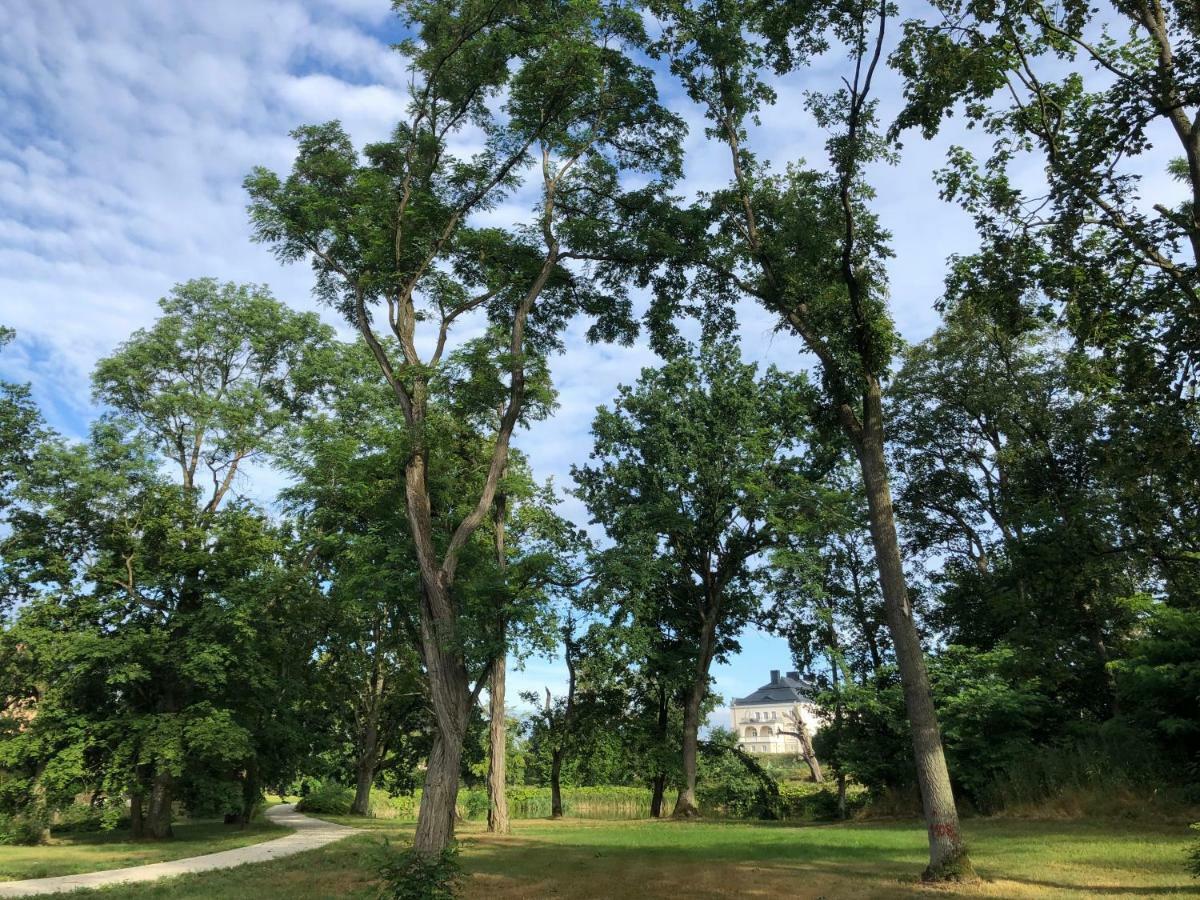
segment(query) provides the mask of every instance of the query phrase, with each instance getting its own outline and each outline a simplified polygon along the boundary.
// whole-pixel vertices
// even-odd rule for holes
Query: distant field
[[[516,822],[513,836],[489,837],[476,822],[461,827],[463,862],[470,876],[464,895],[471,900],[507,900],[511,898],[720,898],[724,897],[869,898],[961,896],[993,898],[1198,897],[1200,886],[1183,869],[1184,849],[1192,838],[1185,826],[1149,826],[1139,823],[970,820],[965,827],[983,883],[969,887],[926,888],[917,882],[926,850],[923,829],[915,822],[798,826],[720,822],[584,821],[568,819],[556,822],[531,820]],[[375,896],[373,850],[383,837],[404,841],[412,824],[334,817],[371,831],[322,849],[275,862],[144,886],[106,891],[103,896],[207,900],[245,898],[366,898]]]

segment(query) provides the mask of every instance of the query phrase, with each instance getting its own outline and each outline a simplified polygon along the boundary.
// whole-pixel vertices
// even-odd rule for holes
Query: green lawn
[[[470,874],[464,895],[471,900],[507,900],[511,898],[715,898],[719,897],[864,898],[964,896],[993,898],[1200,897],[1199,885],[1183,871],[1184,849],[1192,838],[1185,826],[1122,823],[971,820],[965,827],[983,883],[970,887],[926,888],[917,882],[925,850],[924,832],[916,822],[898,822],[798,827],[782,825],[708,822],[517,821],[512,837],[489,837],[476,822],[461,827],[464,866]],[[374,898],[373,857],[381,836],[402,841],[411,831],[411,824],[336,818],[370,831],[321,849],[279,861],[102,893],[142,900],[150,898],[229,900],[236,898]]]
[[[56,835],[48,846],[0,846],[0,881],[16,880],[64,875],[154,863],[236,848],[289,834],[290,830],[265,821],[256,822],[245,829],[215,821],[201,821],[174,825],[176,837],[171,841],[156,842],[131,840],[127,830]]]

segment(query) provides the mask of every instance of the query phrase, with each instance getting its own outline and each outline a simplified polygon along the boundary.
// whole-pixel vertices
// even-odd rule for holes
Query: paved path
[[[20,897],[68,892],[84,887],[92,888],[121,883],[152,881],[166,877],[238,866],[249,863],[262,862],[318,848],[361,830],[307,817],[295,811],[293,803],[273,806],[265,814],[271,821],[295,830],[293,834],[244,847],[210,854],[139,866],[48,878],[0,882],[0,898]]]

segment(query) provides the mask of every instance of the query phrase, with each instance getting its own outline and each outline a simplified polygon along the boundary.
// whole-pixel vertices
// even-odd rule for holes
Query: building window
[[[748,738],[752,738],[757,737],[757,730],[753,727],[747,727],[745,731],[745,736]]]
[[[767,737],[771,736],[772,732],[770,726],[763,726],[759,732],[760,736]]]

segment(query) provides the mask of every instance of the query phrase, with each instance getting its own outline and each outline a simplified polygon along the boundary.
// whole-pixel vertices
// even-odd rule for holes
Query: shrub
[[[308,793],[295,805],[298,811],[309,813],[331,815],[349,815],[355,794],[354,789],[334,781],[319,781],[309,785]],[[391,819],[405,814],[411,806],[411,800],[407,798],[391,798],[384,792],[372,789],[366,814],[368,818]]]
[[[81,833],[94,832],[113,827],[105,817],[103,806],[95,806],[85,803],[74,803],[58,812],[52,827],[55,833]]]
[[[379,895],[382,900],[454,900],[458,895],[463,876],[456,846],[449,846],[437,857],[428,857],[416,853],[410,848],[400,851],[393,850],[386,841],[382,846],[382,860],[378,871],[384,883]]]
[[[16,814],[0,814],[0,845],[36,845],[43,842],[49,823],[49,812],[43,808],[30,808]]]

